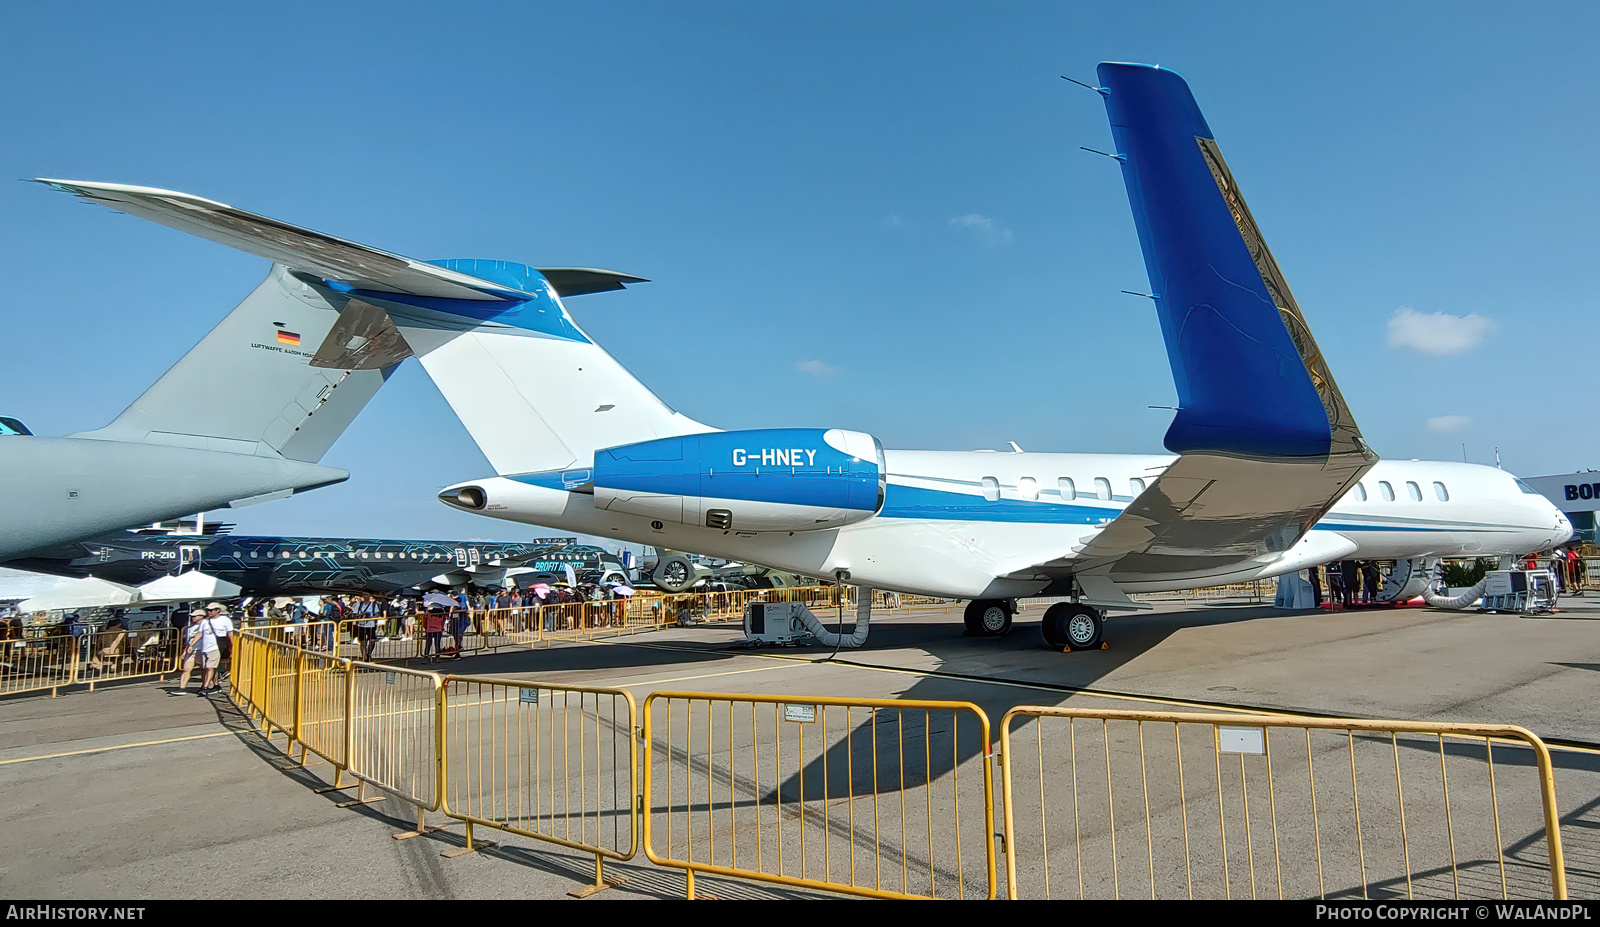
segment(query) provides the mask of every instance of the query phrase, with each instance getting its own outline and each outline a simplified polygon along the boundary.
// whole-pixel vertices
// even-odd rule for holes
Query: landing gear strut
[[[973,636],[1000,636],[1008,633],[1012,626],[1013,606],[1011,602],[1006,600],[972,600],[964,611],[964,622],[969,634]]]
[[[1052,649],[1065,650],[1098,649],[1102,643],[1104,628],[1104,618],[1098,610],[1087,605],[1062,602],[1052,605],[1045,613],[1041,622],[1041,630],[1046,642]]]

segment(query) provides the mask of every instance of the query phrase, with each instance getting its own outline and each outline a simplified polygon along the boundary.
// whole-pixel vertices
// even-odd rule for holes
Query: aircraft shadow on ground
[[[1053,707],[1069,699],[1075,690],[1091,687],[1121,667],[1156,648],[1177,631],[1188,627],[1234,623],[1287,614],[1279,610],[1260,606],[1244,608],[1211,608],[1116,617],[1106,623],[1110,649],[1065,653],[1050,650],[1043,642],[1034,613],[1018,621],[1007,636],[996,638],[952,636],[953,623],[889,621],[874,627],[866,647],[840,654],[840,663],[873,665],[872,652],[920,648],[939,659],[942,667],[981,664],[981,671],[924,675],[896,696],[902,699],[969,701],[981,708],[991,723],[990,741],[998,741],[1001,720],[1009,709],[1021,705]],[[877,792],[914,788],[949,775],[957,766],[981,755],[987,747],[976,724],[965,725],[951,745],[949,735],[920,711],[889,712],[864,720],[846,737],[764,797],[790,800],[802,792],[808,795],[870,794],[873,790],[871,748],[877,743]],[[902,733],[910,735],[914,748],[903,756],[899,750],[884,750],[885,730],[898,748]],[[1028,687],[980,684],[982,679],[1025,683]],[[929,734],[941,748],[935,750],[923,737]],[[1032,722],[1025,719],[1014,728],[1019,730]],[[951,716],[943,713],[946,728]]]

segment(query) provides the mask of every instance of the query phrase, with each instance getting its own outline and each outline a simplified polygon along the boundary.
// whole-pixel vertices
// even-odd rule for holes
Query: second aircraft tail
[[[592,268],[534,268],[515,263],[484,260],[420,261],[288,224],[185,193],[115,184],[43,180],[59,190],[275,261],[271,275],[196,347],[110,425],[83,436],[317,461],[403,359],[416,355],[497,472],[509,474],[587,466],[598,448],[713,430],[668,408],[573,322],[561,298],[621,288],[643,278]]]

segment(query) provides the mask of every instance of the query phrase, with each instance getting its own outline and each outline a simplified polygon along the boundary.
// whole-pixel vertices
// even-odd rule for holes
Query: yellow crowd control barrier
[[[418,658],[422,655],[424,636],[420,629],[412,626],[420,616],[415,616],[410,626],[403,620],[399,620],[399,627],[387,629],[385,619],[375,619],[375,627],[363,628],[361,620],[345,620],[338,623],[336,635],[338,654],[354,661],[368,662],[401,661]],[[388,635],[391,629],[395,632],[393,636]]]
[[[687,872],[689,897],[694,897],[696,872],[877,897],[993,898],[996,886],[993,835],[993,785],[987,716],[973,704],[952,702],[659,692],[648,695],[643,711],[643,845],[651,862]]]
[[[331,621],[303,622],[271,624],[246,624],[239,629],[243,632],[257,635],[270,641],[288,644],[298,648],[328,653],[336,652],[338,638],[337,633],[338,623]]]
[[[292,736],[301,746],[302,763],[308,750],[324,759],[341,773],[347,766],[347,725],[349,714],[350,661],[320,652],[300,650],[298,656],[296,695]],[[335,786],[341,782],[336,774]]]
[[[595,859],[595,882],[579,895],[609,887],[603,869],[605,859],[628,860],[637,852],[637,709],[632,695],[621,689],[543,684],[502,679],[446,677],[443,690],[443,731],[440,742],[445,772],[444,812],[467,825],[467,844],[447,856],[475,850],[474,826],[488,827],[592,853]]]
[[[232,665],[228,679],[230,696],[235,704],[253,723],[260,723],[264,712],[259,692],[259,682],[263,677],[265,657],[265,639],[259,635],[237,631],[231,636],[233,641]]]
[[[391,666],[354,662],[348,664],[347,688],[344,705],[347,769],[364,787],[368,784],[417,808],[417,830],[396,835],[398,840],[426,833],[425,813],[440,810],[444,775],[441,766],[442,681],[437,674]]]
[[[1195,713],[1019,707],[1008,712],[999,724],[1008,897],[1297,897],[1360,898],[1567,897],[1549,751],[1536,735],[1514,726]],[[1506,848],[1534,846],[1543,831],[1543,859]]]
[[[183,630],[163,627],[143,629],[114,628],[77,635],[63,634],[29,635],[0,642],[0,695],[49,690],[53,696],[61,687],[86,685],[92,690],[97,684],[152,676],[164,676],[175,672],[184,640]]]
[[[295,739],[296,707],[299,685],[299,657],[303,650],[291,643],[267,640],[262,643],[264,656],[260,682],[263,733],[269,738],[276,731],[285,733],[291,742]]]

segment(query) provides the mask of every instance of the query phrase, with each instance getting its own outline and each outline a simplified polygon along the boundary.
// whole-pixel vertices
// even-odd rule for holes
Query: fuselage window
[[[1025,500],[1037,500],[1039,496],[1039,492],[1037,482],[1034,478],[1028,477],[1023,477],[1019,479],[1018,488],[1019,493]]]
[[[1354,495],[1357,501],[1362,502],[1366,502],[1368,497],[1364,485],[1358,481],[1354,488]]]
[[[1444,483],[1438,481],[1434,481],[1433,486],[1437,499],[1442,502],[1449,502],[1449,493]]]
[[[287,559],[291,556],[289,551],[282,551],[282,559]]]
[[[253,559],[257,559],[259,555],[257,551],[252,551],[249,556]]]
[[[1102,477],[1097,477],[1094,481],[1096,492],[1096,497],[1101,500],[1110,500],[1112,496],[1110,483],[1109,479]]]
[[[1070,478],[1066,477],[1062,477],[1058,479],[1058,488],[1061,498],[1065,501],[1073,501],[1076,497],[1075,482]]]
[[[1407,481],[1406,485],[1410,499],[1415,502],[1421,502],[1423,497],[1421,490],[1418,484],[1413,481]]]
[[[984,498],[988,501],[998,501],[1000,497],[1000,490],[997,478],[985,476],[981,480],[982,490]]]
[[[1130,481],[1131,494],[1136,497],[1144,492],[1146,487],[1144,479],[1138,478],[1131,478]]]
[[[1395,501],[1395,494],[1391,484],[1387,481],[1379,481],[1380,495],[1384,501]]]

